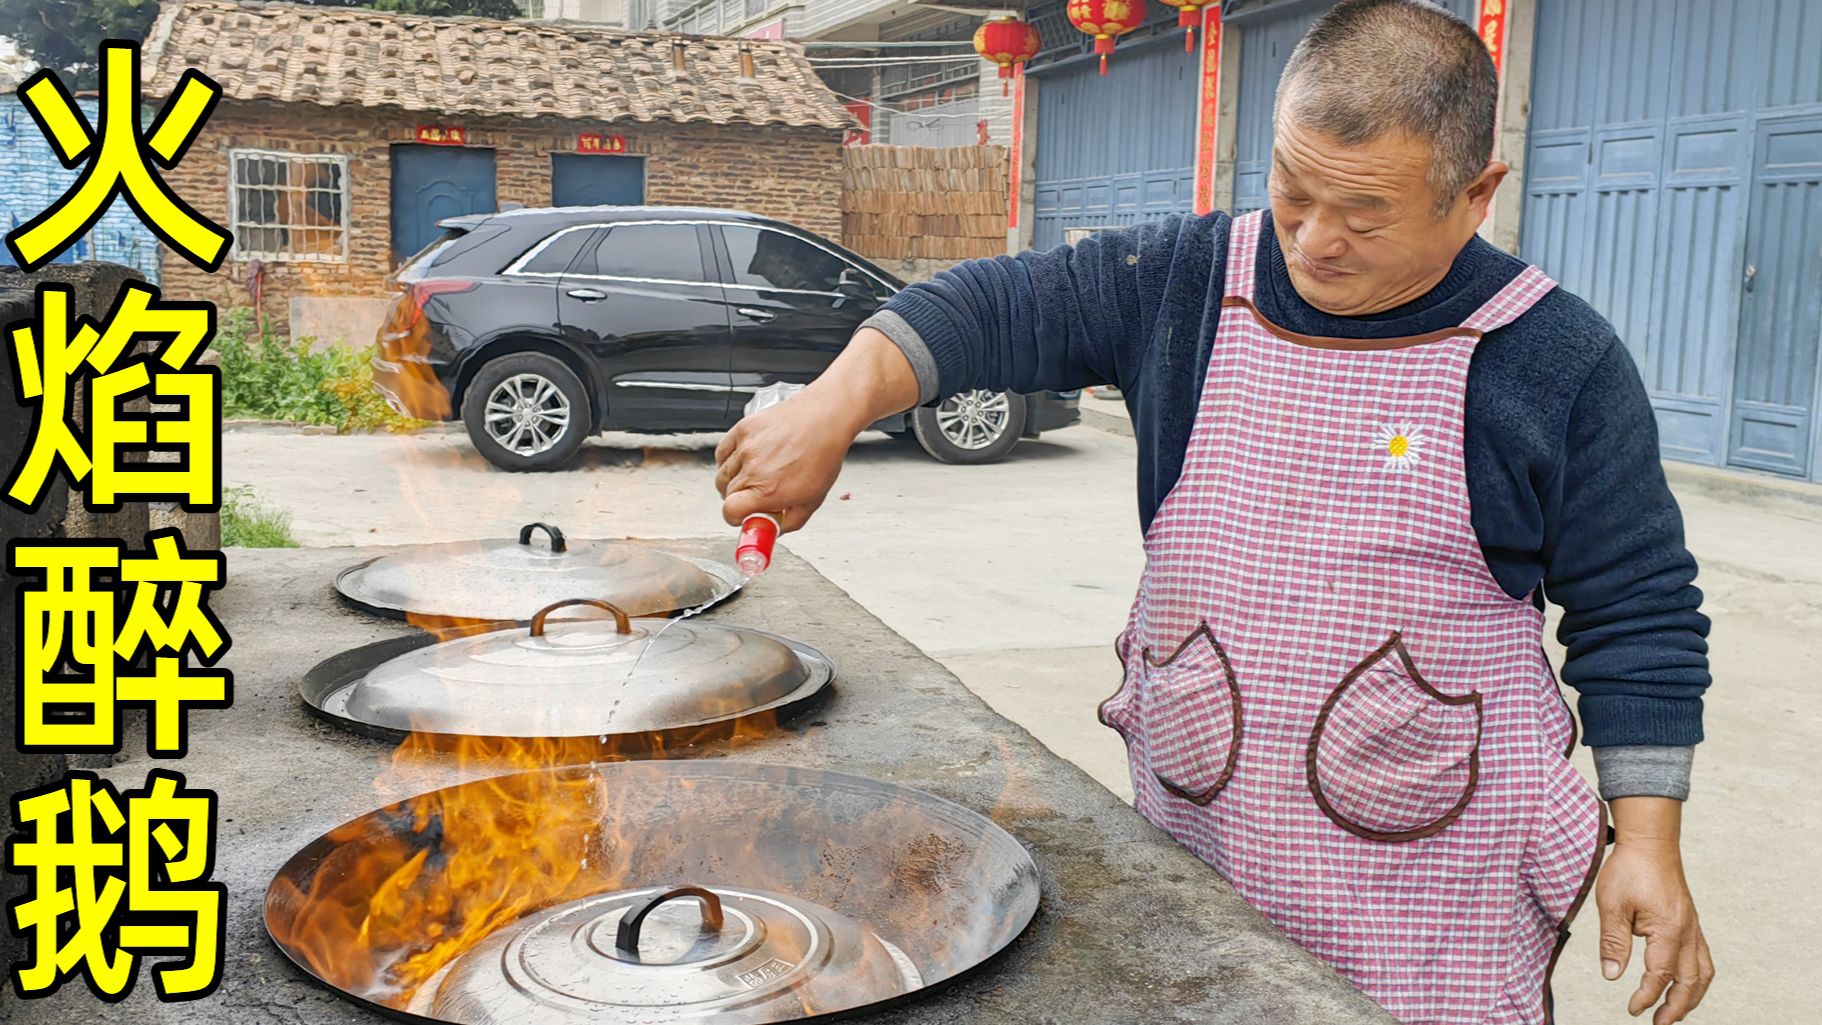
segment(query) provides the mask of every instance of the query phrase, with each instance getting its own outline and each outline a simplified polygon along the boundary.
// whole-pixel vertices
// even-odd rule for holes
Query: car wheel
[[[576,454],[590,433],[591,412],[585,388],[574,372],[558,358],[538,352],[520,352],[496,358],[482,366],[466,389],[461,416],[474,447],[493,464],[509,471],[540,471],[561,468]]]
[[[1025,398],[1018,394],[976,390],[951,397],[936,407],[920,407],[913,413],[912,426],[917,440],[927,453],[945,463],[964,465],[979,465],[1002,461],[1017,443],[1024,427],[1027,411]]]

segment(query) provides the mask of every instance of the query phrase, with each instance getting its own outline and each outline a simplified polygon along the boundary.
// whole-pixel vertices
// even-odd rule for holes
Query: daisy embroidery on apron
[[[1383,466],[1385,470],[1402,473],[1411,471],[1421,462],[1423,435],[1421,430],[1411,426],[1387,425],[1381,427],[1375,437],[1375,451],[1383,457]]]

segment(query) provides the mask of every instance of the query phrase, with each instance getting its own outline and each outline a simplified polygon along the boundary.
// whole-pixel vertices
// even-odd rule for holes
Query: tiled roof
[[[806,63],[801,48],[785,42],[622,32],[580,23],[441,18],[350,8],[199,0],[165,2],[147,44],[145,93],[154,98],[166,96],[189,67],[219,82],[226,98],[335,105],[350,104],[446,114],[568,117],[598,121],[745,123],[846,128],[857,123]],[[751,54],[751,75],[743,76],[743,52]],[[683,71],[673,70],[680,48]]]

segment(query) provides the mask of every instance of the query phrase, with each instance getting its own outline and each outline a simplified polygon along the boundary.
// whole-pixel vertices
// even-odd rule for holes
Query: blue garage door
[[[1239,33],[1240,49],[1239,85],[1233,213],[1240,214],[1267,206],[1266,189],[1273,141],[1272,116],[1278,80],[1296,44],[1320,16],[1334,6],[1335,0],[1230,0],[1224,6],[1223,23]],[[1477,0],[1442,0],[1440,5],[1467,21],[1480,9]]]
[[[604,206],[615,205],[636,206],[644,203],[645,181],[645,159],[640,157],[587,154],[552,154],[552,205],[557,206]]]
[[[1041,250],[1065,241],[1067,229],[1127,225],[1193,209],[1194,153],[1199,63],[1195,54],[1185,52],[1182,30],[1160,31],[1153,38],[1122,41],[1110,61],[1108,76],[1099,76],[1097,60],[1079,57],[1055,67],[1031,72],[1039,78],[1034,185],[1034,245]],[[1164,7],[1170,16],[1170,28],[1175,28],[1175,11]]]
[[[391,146],[391,232],[393,264],[397,266],[424,247],[440,233],[435,224],[443,218],[496,211],[495,153],[492,149],[403,144]]]
[[[1663,451],[1670,457],[1798,475],[1814,473],[1817,348],[1822,326],[1822,78],[1822,19],[1813,0],[1540,0],[1521,251],[1610,318],[1638,361],[1658,415]]]

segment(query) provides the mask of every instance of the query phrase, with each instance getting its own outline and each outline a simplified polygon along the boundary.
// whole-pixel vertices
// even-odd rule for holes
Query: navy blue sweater
[[[1693,745],[1702,738],[1702,696],[1710,679],[1695,562],[1684,546],[1681,516],[1659,462],[1656,422],[1634,362],[1606,319],[1560,287],[1512,324],[1483,337],[1471,362],[1466,399],[1465,456],[1474,527],[1498,583],[1515,599],[1542,593],[1565,610],[1558,635],[1568,651],[1562,679],[1578,691],[1584,741],[1592,746]],[[1071,247],[968,262],[901,292],[874,324],[899,341],[908,334],[928,351],[911,357],[928,400],[975,388],[1029,392],[1114,383],[1125,393],[1138,445],[1138,510],[1145,529],[1181,471],[1221,308],[1229,218],[1217,212],[1099,233]],[[1313,308],[1294,291],[1269,220],[1261,234],[1256,301],[1263,317],[1291,331],[1313,335],[1364,338],[1411,336],[1458,326],[1523,268],[1522,262],[1476,237],[1436,288],[1422,298],[1377,315],[1339,319]]]

